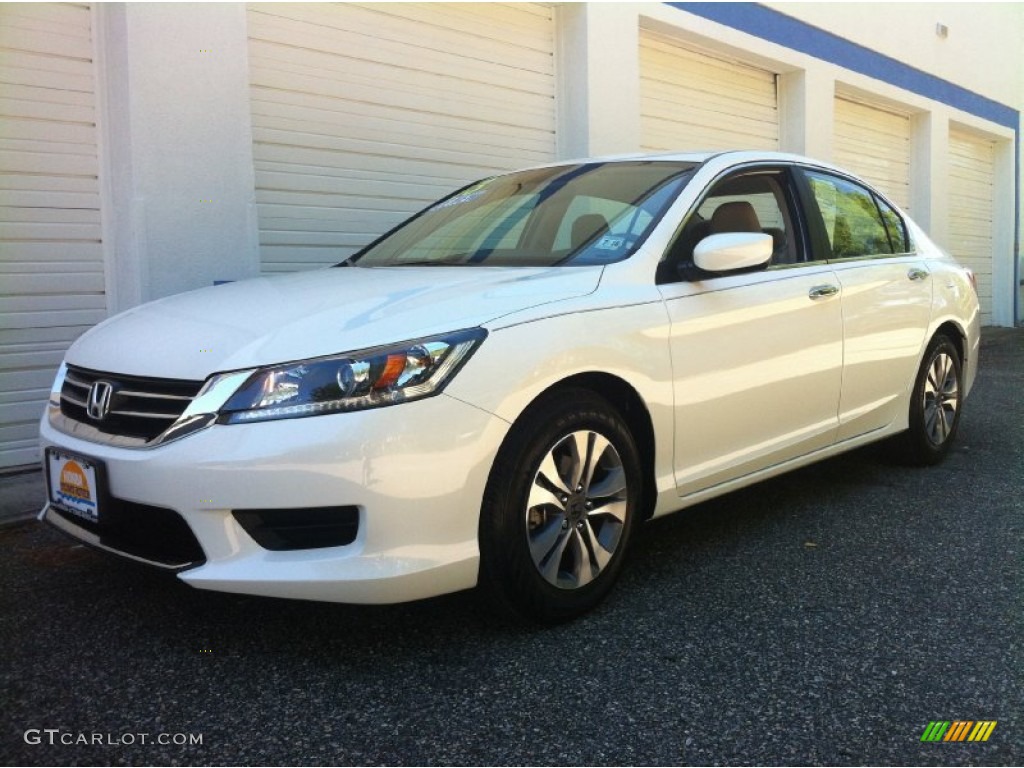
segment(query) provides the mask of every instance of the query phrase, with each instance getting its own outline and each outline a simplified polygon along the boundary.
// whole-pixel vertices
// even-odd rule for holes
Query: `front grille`
[[[61,394],[61,412],[66,418],[89,425],[102,433],[151,441],[173,424],[201,389],[203,382],[122,375],[99,372],[72,366],[68,366]],[[98,419],[89,418],[87,407],[90,390],[97,381],[107,382],[111,388],[108,414]]]
[[[103,508],[99,525],[51,506],[50,510],[75,526],[93,535],[85,540],[111,552],[126,554],[155,565],[178,569],[205,563],[205,554],[188,524],[178,513],[170,509],[113,498]]]

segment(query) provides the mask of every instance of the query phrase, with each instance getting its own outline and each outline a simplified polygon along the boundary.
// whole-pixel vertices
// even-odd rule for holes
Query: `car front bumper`
[[[177,576],[193,587],[268,596],[354,603],[389,603],[420,599],[475,586],[479,565],[478,524],[480,505],[490,468],[509,424],[490,414],[443,394],[423,400],[365,411],[250,424],[216,425],[172,443],[145,449],[120,448],[76,438],[56,430],[44,415],[41,428],[42,448],[53,447],[104,463],[109,495],[128,504],[168,508],[184,519],[203,551],[205,561],[180,571]],[[231,513],[240,509],[307,509],[352,505],[359,509],[358,531],[352,544],[273,552],[258,545]],[[39,516],[89,544],[103,545],[72,517],[61,516],[48,505]]]

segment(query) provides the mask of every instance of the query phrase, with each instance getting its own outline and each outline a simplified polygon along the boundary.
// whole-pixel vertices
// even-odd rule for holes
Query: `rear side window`
[[[909,245],[903,221],[893,209],[866,188],[842,178],[816,172],[807,172],[808,181],[822,219],[831,250],[831,257],[836,259],[902,253],[909,251]]]

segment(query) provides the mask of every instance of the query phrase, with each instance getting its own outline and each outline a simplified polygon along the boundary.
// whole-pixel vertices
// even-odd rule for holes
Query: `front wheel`
[[[949,451],[958,429],[962,400],[962,362],[957,348],[947,336],[939,335],[932,340],[927,349],[917,376],[911,398],[908,430],[898,437],[894,445],[897,458],[909,464],[925,466],[939,463]]]
[[[529,409],[512,428],[496,460],[485,495],[480,524],[481,581],[500,601],[520,614],[546,623],[569,620],[593,608],[608,594],[617,578],[640,506],[642,477],[638,452],[628,427],[608,402],[588,390],[568,389],[553,393]]]

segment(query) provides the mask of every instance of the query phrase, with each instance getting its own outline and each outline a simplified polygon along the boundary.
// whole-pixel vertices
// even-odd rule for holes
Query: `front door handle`
[[[839,287],[832,284],[823,284],[812,287],[809,291],[808,295],[810,299],[817,300],[833,296],[839,293]]]
[[[907,274],[908,279],[912,281],[919,281],[929,277],[929,271],[915,267],[909,270]]]

